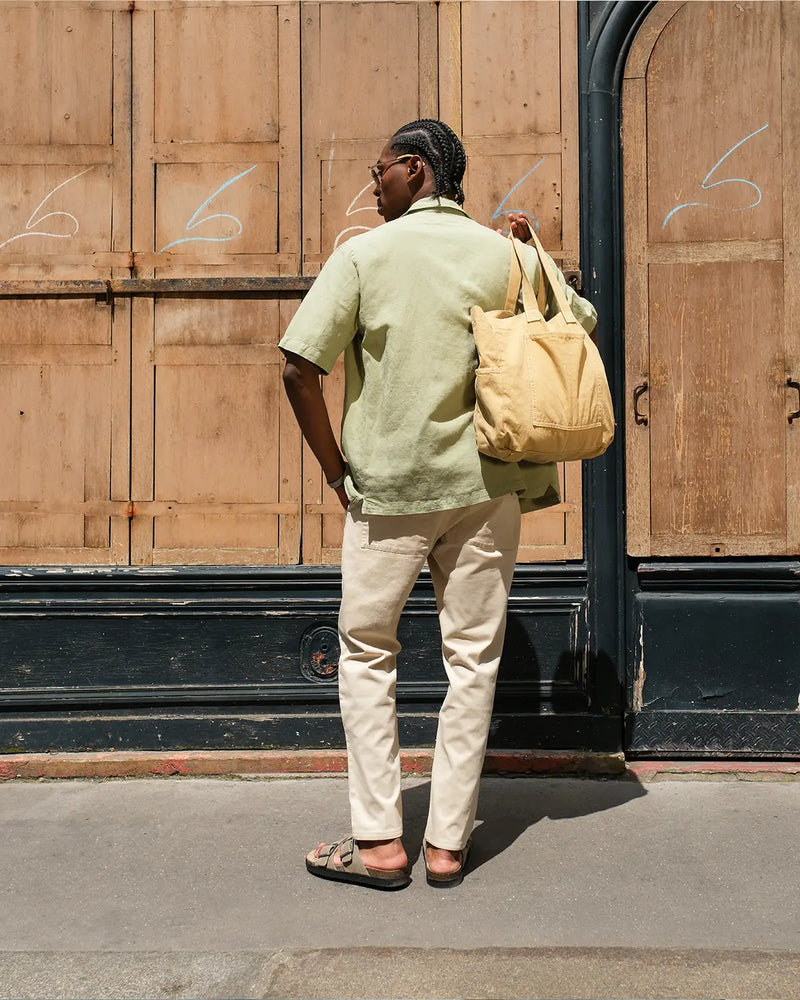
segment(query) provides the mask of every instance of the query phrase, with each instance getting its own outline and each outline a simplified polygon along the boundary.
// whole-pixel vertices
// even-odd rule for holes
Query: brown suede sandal
[[[460,884],[463,880],[465,870],[471,845],[471,838],[461,851],[461,865],[456,871],[448,873],[436,873],[431,871],[428,866],[427,857],[427,843],[423,843],[423,855],[425,862],[426,876],[427,884],[434,887],[441,888],[447,888],[454,887]]]
[[[306,857],[306,866],[308,871],[315,876],[335,881],[346,882],[382,890],[390,890],[404,888],[412,881],[406,869],[386,870],[366,867],[362,862],[356,841],[352,836],[331,844],[326,844],[319,854],[312,850]],[[340,865],[334,861],[338,849],[340,856]]]

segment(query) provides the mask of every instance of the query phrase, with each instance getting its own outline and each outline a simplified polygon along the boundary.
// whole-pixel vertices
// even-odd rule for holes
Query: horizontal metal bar
[[[311,276],[293,275],[242,277],[143,278],[115,278],[107,280],[59,280],[53,279],[0,281],[0,297],[52,297],[65,296],[104,297],[119,296],[123,297],[165,295],[182,296],[200,294],[249,294],[256,295],[306,291],[311,287],[315,279]]]
[[[141,278],[114,278],[106,281],[93,279],[79,280],[40,279],[32,280],[0,280],[0,298],[55,297],[146,297],[158,295],[213,295],[242,294],[259,295],[309,291],[315,280],[315,276],[293,275],[241,277]],[[578,270],[568,269],[563,272],[566,280],[577,291],[582,290],[582,273]]]
[[[300,515],[300,502],[209,502],[147,501],[143,500],[33,501],[1,500],[0,505],[0,514],[41,515],[73,514],[82,516],[153,517],[182,516],[195,514],[212,515],[247,515],[251,516]]]

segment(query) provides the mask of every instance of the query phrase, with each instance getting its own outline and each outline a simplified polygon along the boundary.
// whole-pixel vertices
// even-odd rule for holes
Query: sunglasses
[[[405,154],[385,164],[379,162],[374,165],[369,167],[370,174],[373,180],[376,185],[381,183],[382,177],[386,170],[396,164],[409,160],[414,154]]]

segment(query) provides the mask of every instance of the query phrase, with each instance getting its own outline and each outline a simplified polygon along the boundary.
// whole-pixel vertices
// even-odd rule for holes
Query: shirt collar
[[[469,218],[463,208],[454,201],[445,197],[437,196],[431,196],[415,201],[404,214],[407,215],[417,211],[432,209],[448,210],[457,212]]]

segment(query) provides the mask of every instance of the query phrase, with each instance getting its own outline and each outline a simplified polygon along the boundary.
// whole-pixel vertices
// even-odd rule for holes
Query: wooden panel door
[[[800,358],[796,336],[798,311],[796,198],[798,105],[795,78],[800,29],[791,3],[660,3],[638,35],[627,64],[623,98],[625,191],[628,552],[634,555],[779,555],[798,551],[797,504],[787,500],[797,488],[799,428],[788,418],[798,406],[798,392],[786,383],[800,378]]]
[[[398,125],[422,117],[437,117],[437,23],[434,3],[397,2],[334,3],[303,3],[302,21],[303,273],[315,275],[336,247],[354,235],[379,225],[368,166],[376,161],[385,142]],[[336,497],[325,485],[321,471],[307,447],[304,451],[303,513],[303,559],[304,563],[339,563],[344,519]],[[340,424],[343,399],[343,364],[341,358],[331,375],[323,380],[323,389],[335,429]]]
[[[13,2],[0,7],[0,90],[3,96],[0,157],[0,276],[6,293],[0,300],[0,398],[3,408],[0,441],[0,564],[124,563],[128,561],[128,439],[130,310],[123,301],[114,310],[104,296],[97,298],[97,280],[127,273],[130,226],[130,19],[126,4],[35,3]],[[42,281],[69,280],[74,296],[41,295]]]
[[[315,273],[338,244],[379,224],[367,171],[396,127],[420,117],[440,117],[462,134],[468,158],[465,208],[473,218],[489,226],[499,226],[505,211],[527,211],[547,247],[563,268],[578,267],[577,31],[576,4],[568,2],[446,2],[438,3],[304,3],[302,16],[303,116],[303,272]],[[562,471],[563,501],[558,507],[524,517],[520,561],[551,561],[582,557],[581,467],[575,462]],[[338,561],[343,518],[309,455],[305,455],[303,560],[310,563]],[[325,382],[325,392],[337,418],[341,411],[341,372],[339,368]],[[342,73],[342,53],[352,55]]]
[[[562,269],[579,268],[577,4],[553,2],[530,3],[519,0],[504,2],[440,4],[440,110],[462,136],[468,159],[465,185],[467,210],[478,222],[495,227],[509,211],[525,211],[547,249]],[[582,557],[582,503],[581,462],[561,466],[562,501],[558,506],[523,517],[519,562],[544,562]]]
[[[222,3],[145,5],[133,11],[134,145],[134,266],[138,277],[201,279],[211,277],[297,274],[300,268],[299,5],[227,1]],[[292,563],[299,561],[300,439],[283,397],[277,343],[295,306],[290,299],[220,296],[204,292],[199,298],[162,296],[134,301],[132,432],[132,560],[134,564]]]

